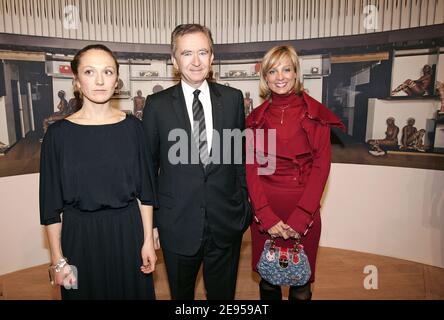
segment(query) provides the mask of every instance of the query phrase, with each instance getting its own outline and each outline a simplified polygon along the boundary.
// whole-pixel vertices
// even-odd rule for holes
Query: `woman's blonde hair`
[[[272,68],[286,58],[289,58],[294,68],[296,75],[296,79],[295,83],[294,88],[295,93],[297,94],[304,90],[301,82],[299,77],[300,73],[300,68],[298,55],[293,47],[288,45],[282,45],[271,48],[265,55],[263,59],[261,64],[260,81],[260,97],[264,99],[269,99],[271,95],[271,91],[267,83],[266,78],[268,72]]]

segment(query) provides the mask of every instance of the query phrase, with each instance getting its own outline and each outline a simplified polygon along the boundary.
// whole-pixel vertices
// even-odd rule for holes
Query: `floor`
[[[5,155],[0,156],[0,177],[34,173],[39,172],[40,154],[40,145],[39,136],[35,133],[30,133],[23,139],[21,139],[7,151]]]
[[[444,300],[444,269],[398,259],[346,250],[323,247],[319,249],[317,266],[316,281],[313,288],[313,300],[332,300],[330,299],[347,300],[355,299],[362,300],[389,299],[433,299]],[[59,291],[55,288],[51,287],[48,281],[47,266],[42,265],[0,276],[0,299],[13,300],[31,299],[40,300],[56,300],[60,298]],[[244,239],[241,254],[238,277],[236,296],[236,300],[255,300],[259,299],[258,288],[258,276],[250,269],[251,253],[251,242]],[[157,299],[164,300],[170,299],[165,268],[160,250],[158,252],[159,259],[154,279]],[[369,274],[364,273],[364,268],[370,265],[377,267],[377,276],[371,283],[374,289],[366,289],[364,285]],[[202,276],[200,274],[196,290],[196,299],[200,300],[205,299]],[[284,290],[284,295],[286,298],[288,290]],[[373,269],[372,275],[376,275]]]

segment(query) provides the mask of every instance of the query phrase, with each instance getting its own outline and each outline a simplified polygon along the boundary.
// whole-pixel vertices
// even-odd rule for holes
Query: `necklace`
[[[284,113],[287,108],[291,106],[289,105],[285,105],[283,106],[279,106],[279,107],[281,111],[281,119],[280,123],[282,126],[284,118]]]

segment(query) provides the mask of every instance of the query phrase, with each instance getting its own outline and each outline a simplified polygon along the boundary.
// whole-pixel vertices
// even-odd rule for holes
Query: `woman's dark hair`
[[[71,62],[71,69],[75,77],[79,76],[78,75],[78,68],[81,59],[84,54],[85,53],[90,50],[100,50],[108,53],[113,59],[115,63],[117,75],[119,75],[119,64],[116,58],[113,53],[109,48],[104,45],[100,44],[93,44],[85,47],[78,51]],[[83,98],[81,92],[74,86],[74,97],[77,101],[76,106],[77,107],[75,111],[79,110],[83,104]]]
[[[74,75],[77,76],[78,74],[78,67],[80,63],[81,58],[83,54],[90,50],[101,50],[106,52],[110,54],[110,55],[113,59],[116,65],[117,76],[118,74],[119,76],[119,64],[116,58],[113,53],[109,48],[104,45],[100,44],[93,44],[85,47],[78,51],[71,62],[71,68]]]

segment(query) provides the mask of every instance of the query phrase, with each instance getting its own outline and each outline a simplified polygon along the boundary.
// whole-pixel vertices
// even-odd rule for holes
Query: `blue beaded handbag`
[[[311,271],[308,259],[305,253],[302,245],[299,240],[296,240],[293,248],[287,248],[276,246],[274,240],[266,240],[262,254],[257,265],[257,269],[261,277],[268,282],[274,285],[284,286],[301,286],[306,284],[309,280],[311,276]]]

